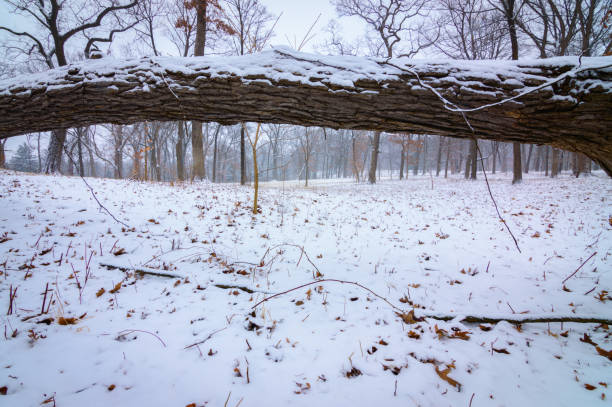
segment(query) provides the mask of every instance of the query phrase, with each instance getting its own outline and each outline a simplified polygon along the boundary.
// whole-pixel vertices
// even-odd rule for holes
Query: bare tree
[[[21,46],[16,47],[21,53],[29,57],[34,55],[50,69],[56,66],[64,66],[68,64],[66,53],[66,44],[72,39],[83,37],[87,38],[97,32],[109,31],[108,24],[112,24],[114,28],[129,25],[118,12],[130,9],[137,5],[138,1],[121,4],[114,0],[101,0],[94,2],[75,1],[65,2],[58,0],[2,0],[11,8],[13,13],[24,16],[36,28],[30,31],[19,31],[0,25],[0,30],[8,32],[15,39],[20,42]],[[46,173],[60,172],[62,153],[66,137],[66,130],[58,130],[51,133],[45,168]]]
[[[191,0],[185,2],[188,8],[193,8],[196,13],[196,25],[194,45],[194,56],[203,56],[205,52],[207,36],[210,31],[220,31],[232,34],[233,32],[229,26],[219,18],[223,15],[223,10],[217,0]],[[203,142],[202,123],[198,121],[192,121],[192,148],[193,170],[192,178],[204,179],[205,175],[205,161],[203,147]],[[184,39],[187,43],[188,38]]]
[[[340,16],[356,16],[363,20],[376,35],[377,39],[374,54],[391,58],[395,56],[404,56],[411,57],[424,48],[432,45],[435,39],[428,39],[424,36],[427,10],[425,6],[428,2],[424,0],[334,0],[333,3]],[[376,172],[380,147],[381,132],[375,132],[372,143],[372,152],[368,179],[370,183],[376,183]],[[400,49],[400,55],[393,55],[396,47]]]
[[[266,9],[258,0],[225,0],[223,12],[224,14],[224,22],[231,30],[232,34],[229,38],[234,54],[242,55],[262,50],[270,40],[273,34],[275,23],[270,26],[277,19],[271,14]],[[245,126],[240,126],[240,181],[241,185],[246,185],[246,161],[245,138]]]

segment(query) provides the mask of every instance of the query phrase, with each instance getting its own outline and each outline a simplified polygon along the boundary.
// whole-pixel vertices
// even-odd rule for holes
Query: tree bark
[[[0,168],[6,168],[6,161],[5,150],[4,148],[6,143],[6,139],[2,140],[0,140]]]
[[[477,140],[472,140],[470,146],[471,168],[471,170],[470,179],[475,180],[477,179],[477,166],[478,160],[477,153],[478,147]]]
[[[550,174],[552,178],[556,177],[559,173],[560,169],[560,163],[559,150],[555,148],[553,148],[552,153],[552,161],[551,170]]]
[[[184,122],[179,120],[178,125],[178,134],[177,141],[175,147],[176,156],[177,172],[177,178],[180,182],[185,180],[185,175],[184,166],[185,162],[184,145],[185,147],[184,140],[185,139]]]
[[[63,128],[52,131],[50,138],[49,145],[47,152],[45,167],[45,173],[49,174],[56,173],[60,173],[61,169],[62,153],[67,133],[67,129]]]
[[[518,142],[513,142],[513,177],[512,184],[520,183],[522,180],[522,174],[521,151],[521,144]]]
[[[368,176],[368,181],[372,184],[376,183],[376,172],[377,168],[379,151],[380,142],[380,138],[381,132],[379,131],[375,131],[372,146],[372,152],[370,164],[370,168]]]
[[[443,143],[443,137],[439,137],[439,142],[437,154],[436,169],[436,177],[438,177],[440,173],[441,167],[441,162]]]
[[[213,183],[217,182],[216,172],[217,170],[217,162],[218,146],[217,141],[218,143],[218,134],[219,132],[217,131],[214,136],[214,140],[213,157],[212,181]]]
[[[524,168],[524,172],[527,174],[529,171],[530,164],[534,147],[534,146],[535,145],[531,144],[528,151],[527,157]]]
[[[245,138],[244,129],[241,125],[240,136],[240,185],[246,185],[247,180],[246,173],[246,159]]]
[[[83,130],[82,128],[78,128],[76,132],[77,136],[78,161],[79,169],[78,167],[79,175],[84,178],[84,166],[83,157],[82,144]]]
[[[0,81],[0,138],[26,133],[105,123],[125,124],[148,120],[183,120],[214,121],[229,125],[249,121],[422,134],[433,134],[464,138],[473,137],[461,114],[447,110],[435,94],[420,83],[429,85],[450,101],[458,103],[465,108],[476,108],[518,95],[577,67],[579,59],[548,59],[544,61],[492,61],[428,63],[421,62],[402,69],[356,57],[338,57],[327,62],[326,57],[303,54],[296,55],[279,50],[268,52],[266,59],[255,56],[233,57],[220,66],[215,58],[185,59],[186,70],[177,65],[176,59],[152,58],[142,60],[105,62],[89,61],[36,74]],[[513,101],[470,112],[468,117],[478,138],[544,144],[585,153],[612,175],[612,93],[608,90],[612,81],[612,68],[589,68],[604,65],[609,58],[584,57],[581,66],[582,72],[524,95]],[[346,70],[352,70],[350,83],[337,77],[343,64]],[[241,64],[247,60],[258,74],[245,74]],[[48,170],[57,170],[60,162],[49,159]],[[420,81],[412,72],[419,73]]]
[[[202,122],[198,121],[192,121],[192,169],[193,167],[192,179],[199,179],[201,180],[205,178],[204,169],[203,136]]]
[[[402,180],[404,175],[404,166],[406,147],[404,138],[400,138],[401,144],[401,151],[400,158],[401,156],[400,162],[399,179]]]

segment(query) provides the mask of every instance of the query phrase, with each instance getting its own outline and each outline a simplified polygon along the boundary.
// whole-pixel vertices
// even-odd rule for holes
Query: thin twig
[[[476,144],[477,150],[481,158],[481,164],[487,188],[491,199],[493,203],[499,219],[503,223],[513,240],[517,249],[521,254],[521,251],[517,240],[515,236],[512,232],[505,219],[502,217],[495,199],[492,193],[486,172],[484,165],[484,161],[482,158],[482,153],[477,142]],[[465,118],[465,114],[462,112],[463,115],[467,123],[467,118]],[[487,268],[488,270],[488,265]]]
[[[153,336],[159,340],[164,347],[166,347],[166,343],[157,335],[149,331],[136,329],[130,329],[132,330],[127,330],[121,331],[117,334],[119,338],[119,336],[124,336],[134,332],[139,332],[146,333]]]
[[[316,275],[322,275],[322,274],[318,268],[312,261],[305,250],[303,246],[300,246],[296,244],[287,243],[284,243],[268,248],[261,259],[259,264],[265,264],[264,261],[269,252],[277,248],[284,246],[288,246],[295,247],[301,250],[300,258],[299,259],[297,263],[297,267],[301,261],[302,256],[306,257],[308,262],[314,267],[318,274]]]
[[[124,226],[129,229],[131,227],[125,223],[117,219],[99,200],[96,195],[94,190],[93,189],[87,182],[83,176],[79,173],[79,175],[82,180],[89,189],[93,197],[98,204],[101,209],[102,209],[118,223],[122,224]],[[68,152],[65,146],[63,148],[66,154],[73,165],[76,166],[76,164],[71,156]]]
[[[562,285],[563,284],[569,279],[575,275],[587,262],[597,254],[597,252],[595,252],[584,261],[576,270],[562,281]]]
[[[193,347],[196,346],[200,345],[204,343],[210,339],[216,334],[228,328],[228,326],[225,327],[214,331],[210,334],[204,339],[200,341],[190,345],[187,346],[183,349],[188,349]]]
[[[429,90],[442,101],[444,109],[455,112],[460,112],[463,118],[471,132],[473,140],[477,141],[477,139],[475,131],[464,112],[482,109],[495,105],[496,104],[484,106],[476,109],[461,109],[455,104],[442,96],[436,89],[429,85],[422,82],[418,73],[414,70],[406,68],[403,68],[386,60],[384,64],[392,66],[402,71],[407,72],[415,76],[420,85]],[[519,253],[521,252],[518,242],[515,236],[512,232],[504,218],[502,217],[497,204],[491,190],[484,166],[484,159],[477,142],[476,141],[476,147],[481,159],[481,164],[489,194],[492,200],[499,219],[505,226],[512,238]],[[519,95],[514,98],[516,98],[523,95]],[[508,101],[512,100],[512,98],[507,100]]]
[[[353,285],[363,289],[369,292],[378,298],[381,299],[394,309],[402,313],[406,312],[405,311],[392,303],[384,297],[376,293],[370,289],[356,282],[334,279],[323,279],[304,284],[294,288],[275,294],[265,298],[252,306],[252,309],[255,308],[261,304],[270,300],[274,298],[297,290],[308,286],[322,283],[327,282],[335,282],[337,283]]]

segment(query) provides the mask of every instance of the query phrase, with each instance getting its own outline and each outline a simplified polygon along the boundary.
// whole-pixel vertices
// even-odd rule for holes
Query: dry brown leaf
[[[110,384],[112,385],[108,386],[108,391],[113,391],[116,387],[114,384]]]
[[[415,317],[414,312],[414,310],[412,310],[407,313],[404,313],[396,312],[396,315],[400,317],[405,324],[415,324],[415,323],[423,321],[423,318],[419,318]]]
[[[584,337],[579,339],[581,340],[579,341],[590,344],[594,346],[597,346],[597,344],[592,341],[589,335],[585,333],[583,336]]]
[[[113,253],[115,256],[119,256],[125,254],[126,252],[127,251],[123,248],[118,248],[118,249],[113,252]]]
[[[346,372],[345,375],[347,378],[351,378],[356,377],[362,375],[362,372],[358,369],[354,367],[353,366],[351,370]]]
[[[598,346],[595,346],[596,350],[597,351],[599,355],[606,357],[610,360],[612,361],[612,349],[611,351],[607,351]]]
[[[109,292],[113,294],[118,292],[121,288],[122,286],[122,282],[120,282],[116,284],[113,289],[112,288]]]
[[[597,388],[595,387],[597,386],[590,385],[592,384],[585,383],[584,386],[586,389],[591,391]]]
[[[452,370],[450,366],[449,366],[445,369],[441,371],[437,366],[435,366],[435,370],[439,377],[457,389],[459,392],[461,388],[461,384],[455,380],[448,376],[448,375],[451,371]]]
[[[101,296],[106,292],[104,288],[99,288],[101,289],[96,292],[96,297],[100,297]]]
[[[58,324],[61,325],[73,325],[77,323],[77,318],[72,317],[68,318],[60,317],[58,319]]]

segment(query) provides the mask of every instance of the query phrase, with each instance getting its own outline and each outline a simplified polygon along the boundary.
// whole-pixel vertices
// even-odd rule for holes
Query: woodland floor
[[[405,181],[384,181],[374,186],[347,181],[317,182],[308,189],[297,183],[266,183],[260,191],[262,214],[250,214],[251,187],[202,183],[176,185],[88,178],[102,203],[127,226],[122,226],[101,210],[80,178],[31,175],[0,170],[0,308],[3,333],[0,338],[0,394],[0,405],[7,406],[272,406],[604,406],[612,396],[612,340],[608,326],[595,324],[469,324],[459,322],[461,315],[503,317],[556,315],[612,318],[612,181],[602,173],[579,179],[564,175],[554,181],[539,174],[528,174],[522,185],[510,186],[510,174],[493,176],[490,183],[505,220],[519,240],[520,254],[496,214],[483,180],[441,179],[411,176]],[[431,319],[405,324],[389,304],[360,287],[324,281],[274,298],[253,309],[259,299],[322,278],[358,282],[402,309],[459,316],[449,323]],[[172,278],[134,274],[133,268],[176,275]],[[254,293],[218,285],[246,287]],[[561,282],[589,259],[565,284]]]

